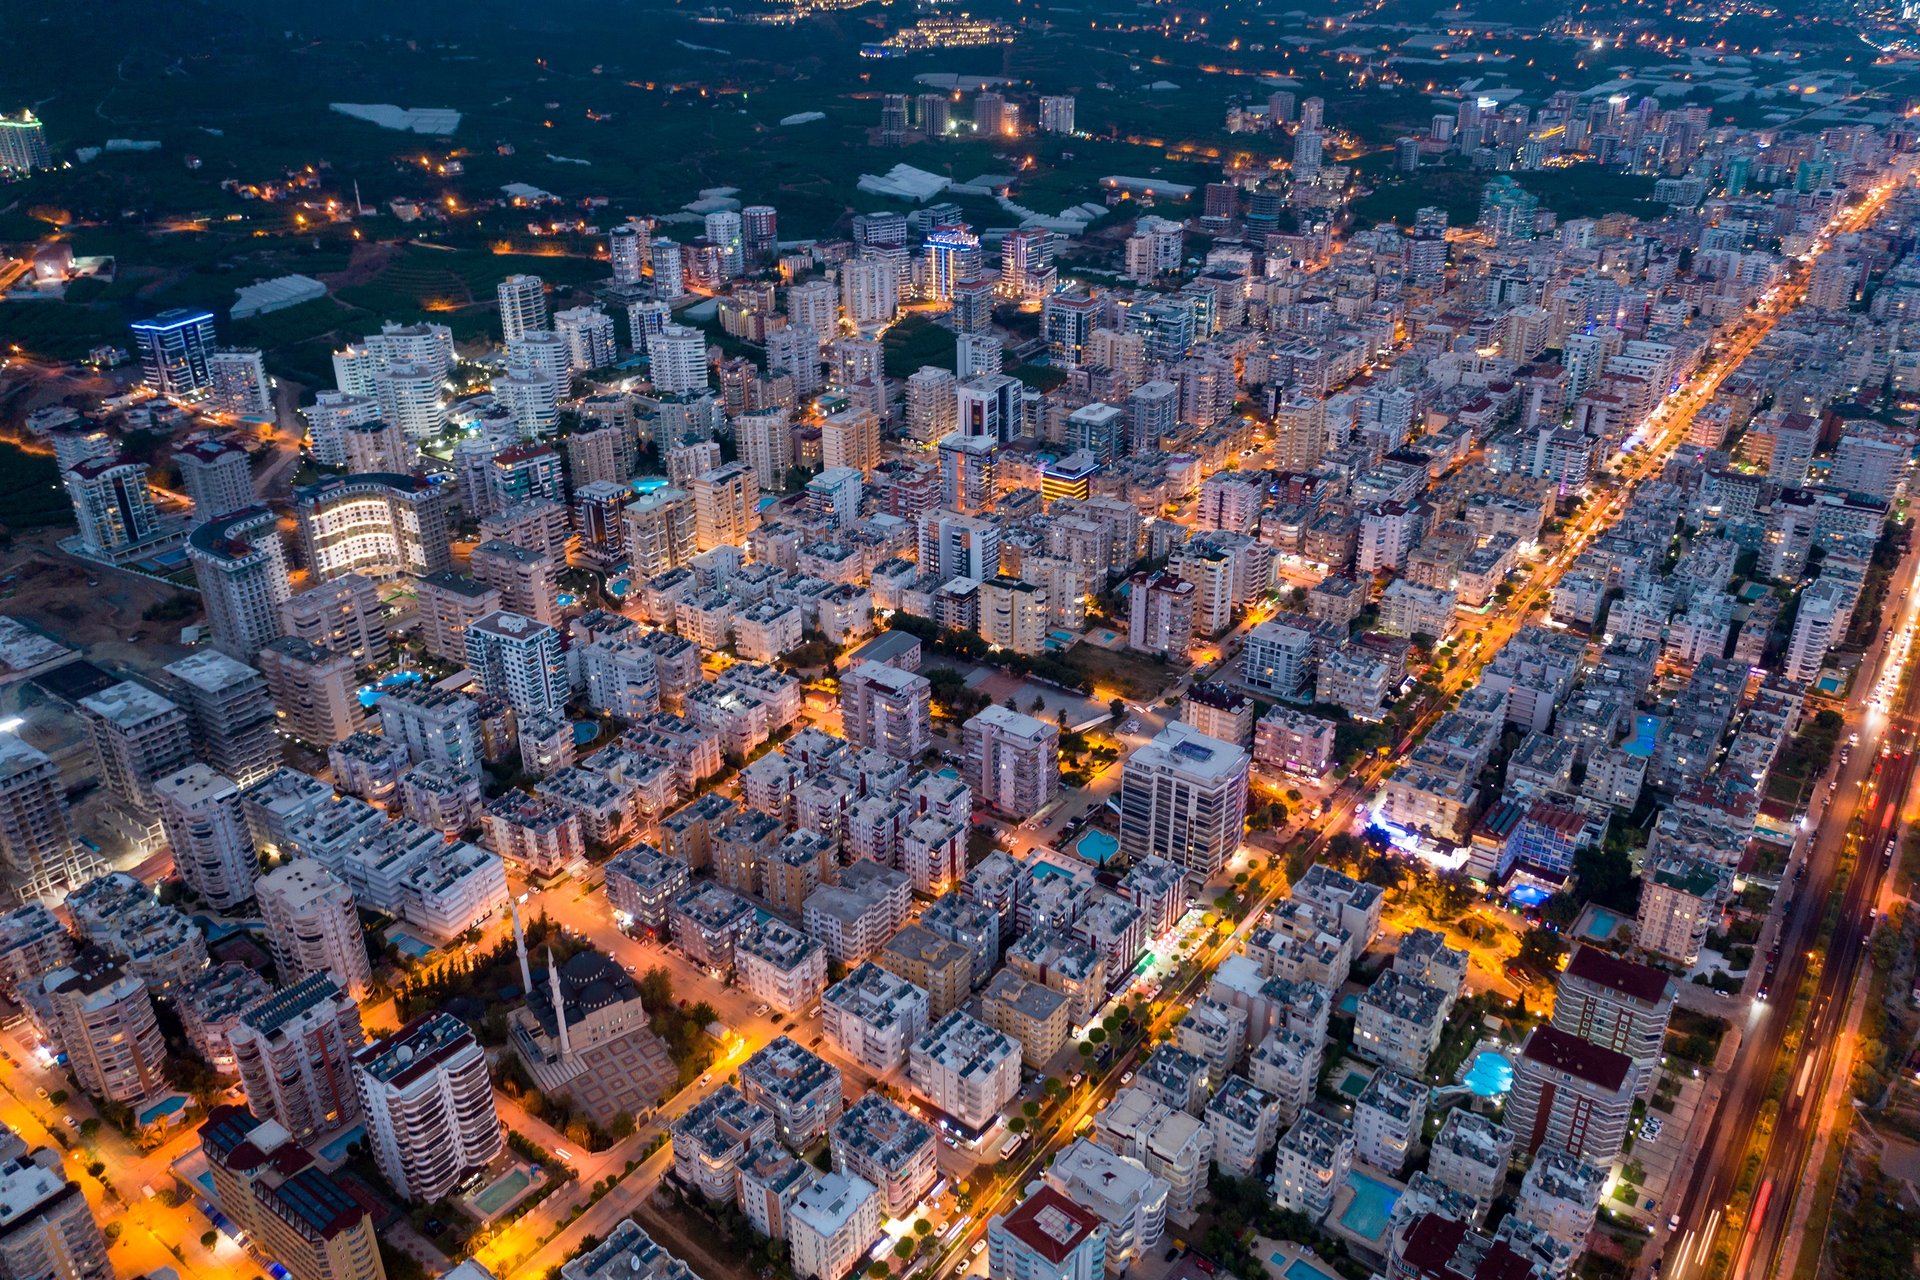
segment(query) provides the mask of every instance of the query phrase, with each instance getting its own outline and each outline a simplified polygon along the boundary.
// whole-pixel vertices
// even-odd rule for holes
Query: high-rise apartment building
[[[297,1138],[303,1139],[343,1128],[359,1116],[359,1101],[352,1074],[352,1058],[365,1042],[358,1005],[328,973],[313,973],[289,985],[243,1013],[228,1035],[237,1070],[251,1110],[260,1117],[277,1122]]]
[[[187,556],[203,599],[214,648],[242,662],[250,661],[261,646],[280,635],[279,607],[290,595],[289,577],[276,516],[264,506],[247,508],[229,517],[197,525],[188,539]]]
[[[720,546],[745,546],[749,534],[759,527],[758,484],[752,468],[737,460],[696,476],[687,485],[693,501],[695,545],[696,551],[705,552]]]
[[[466,632],[467,664],[478,674],[487,692],[508,702],[523,716],[554,713],[565,705],[569,690],[559,631],[549,625],[503,609],[475,622]]]
[[[678,324],[668,323],[657,333],[649,334],[647,342],[649,378],[656,393],[662,395],[681,395],[708,390],[709,381],[705,336],[701,330]]]
[[[965,778],[977,801],[998,812],[1023,821],[1046,806],[1060,793],[1057,726],[999,705],[990,705],[967,721],[963,731],[965,750]]]
[[[274,732],[274,707],[266,679],[259,671],[217,649],[206,649],[165,667],[173,694],[189,715],[194,750],[198,758],[243,788],[268,775],[280,764],[280,748]]]
[[[422,1016],[355,1054],[354,1067],[368,1139],[378,1166],[390,1186],[404,1199],[426,1203],[434,1202],[495,1157],[504,1145],[485,1054],[468,1026],[443,1011]]]
[[[79,708],[90,733],[105,786],[127,805],[151,813],[156,807],[154,783],[193,760],[192,730],[186,713],[173,702],[144,685],[127,680],[80,699]]]
[[[107,1243],[78,1183],[67,1179],[59,1152],[45,1147],[27,1156],[18,1140],[8,1133],[8,1144],[19,1153],[0,1160],[0,1280],[112,1280],[114,1272],[107,1255]]]
[[[497,287],[503,342],[511,344],[530,332],[550,329],[549,312],[544,283],[538,276],[517,273],[502,280]]]
[[[251,899],[259,862],[243,814],[240,791],[231,780],[198,761],[157,780],[154,787],[160,821],[171,849],[175,867],[185,883],[216,909],[229,910]]]
[[[1197,589],[1192,582],[1170,573],[1136,573],[1129,581],[1129,618],[1128,647],[1144,652],[1167,655],[1170,660],[1184,660],[1191,646]]]
[[[378,579],[406,573],[417,577],[451,568],[451,487],[431,484],[423,477],[376,473],[335,477],[293,489],[294,507],[310,571],[317,582],[354,572]]]
[[[171,309],[151,318],[134,322],[131,328],[144,384],[157,395],[179,398],[195,397],[212,387],[210,362],[215,350],[214,316],[206,310]]]
[[[317,746],[329,746],[352,734],[360,721],[360,708],[354,696],[355,664],[350,656],[286,635],[260,648],[255,660],[268,683],[282,731],[299,740]]]
[[[932,688],[924,677],[886,665],[869,661],[860,663],[842,677],[840,698],[845,738],[856,746],[869,747],[901,760],[917,760],[931,743],[930,697]]]
[[[165,1045],[145,982],[124,970],[101,947],[88,946],[66,965],[43,978],[45,1031],[66,1059],[76,1081],[84,1091],[98,1098],[130,1105],[139,1104],[167,1089]]]
[[[81,460],[64,474],[64,483],[73,504],[82,544],[94,555],[111,557],[152,540],[164,530],[147,484],[147,464],[120,458],[98,457]]]
[[[52,153],[45,139],[44,126],[31,110],[23,108],[19,113],[0,114],[0,171],[26,172],[53,167]]]
[[[11,881],[28,897],[52,896],[89,878],[96,861],[77,840],[66,804],[59,768],[50,757],[11,733],[0,733],[0,858]]]
[[[255,504],[250,457],[244,449],[216,440],[202,440],[176,450],[173,457],[180,470],[182,485],[194,508],[193,518],[196,523],[232,515]]]
[[[365,995],[370,984],[370,966],[352,893],[347,884],[314,858],[294,858],[255,881],[255,892],[276,966],[284,981],[324,973],[329,975],[356,1001]]]
[[[1182,722],[1174,722],[1147,745],[1135,750],[1125,761],[1120,790],[1120,845],[1134,864],[1151,855],[1165,858],[1201,881],[1220,870],[1238,847],[1244,832],[1250,760],[1246,750],[1208,737]]]

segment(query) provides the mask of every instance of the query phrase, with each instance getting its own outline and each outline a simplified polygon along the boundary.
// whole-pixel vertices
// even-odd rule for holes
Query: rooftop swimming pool
[[[1514,1076],[1514,1068],[1507,1056],[1492,1050],[1480,1050],[1475,1055],[1462,1081],[1477,1097],[1492,1099],[1505,1095],[1511,1088]]]
[[[1118,850],[1119,844],[1116,838],[1100,830],[1089,830],[1080,836],[1073,847],[1074,852],[1083,858],[1098,865],[1104,865]]]
[[[1354,1171],[1349,1174],[1348,1185],[1352,1193],[1352,1199],[1340,1216],[1340,1225],[1369,1241],[1383,1238],[1400,1195],[1398,1190],[1364,1173]]]
[[[1043,880],[1053,878],[1070,878],[1072,874],[1069,870],[1058,865],[1042,860],[1038,860],[1031,864],[1030,873],[1036,880]]]
[[[1510,901],[1525,908],[1537,908],[1546,902],[1551,896],[1550,891],[1532,884],[1521,884],[1512,889],[1508,895]]]

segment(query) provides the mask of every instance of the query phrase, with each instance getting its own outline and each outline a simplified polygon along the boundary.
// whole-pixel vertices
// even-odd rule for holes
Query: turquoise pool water
[[[1349,992],[1340,998],[1337,1005],[1338,1011],[1349,1016],[1357,1015],[1359,1004],[1359,992]]]
[[[403,954],[418,958],[425,958],[433,953],[434,948],[425,942],[408,934],[398,932],[390,935],[390,940]]]
[[[1074,852],[1097,865],[1102,865],[1117,852],[1119,845],[1116,838],[1104,832],[1096,830],[1089,830],[1081,835],[1074,845]]]
[[[1282,1274],[1286,1280],[1335,1280],[1329,1273],[1300,1258],[1296,1258],[1287,1263]],[[1276,1252],[1271,1259],[1276,1266],[1286,1260],[1286,1255]]]
[[[138,1113],[138,1123],[144,1125],[153,1123],[164,1117],[177,1113],[187,1105],[189,1099],[184,1095],[175,1094],[159,1101]]]
[[[530,1184],[531,1178],[524,1169],[514,1168],[474,1195],[472,1202],[482,1213],[491,1216],[501,1211]]]
[[[665,477],[653,476],[634,479],[630,486],[636,494],[646,495],[667,487],[668,483]]]
[[[1338,1088],[1338,1092],[1354,1098],[1358,1097],[1365,1088],[1369,1078],[1366,1074],[1355,1070],[1349,1070],[1344,1076]]]
[[[1463,1081],[1476,1096],[1490,1099],[1505,1095],[1511,1088],[1515,1073],[1512,1064],[1503,1054],[1489,1050],[1482,1050],[1476,1053]]]
[[[343,1160],[346,1156],[349,1148],[364,1137],[365,1133],[364,1125],[355,1125],[340,1135],[321,1149],[320,1154],[323,1159],[330,1161]]]
[[[1031,867],[1030,874],[1037,880],[1063,877],[1070,878],[1072,873],[1064,868],[1052,863],[1041,860],[1033,863]]]
[[[1620,926],[1621,920],[1616,913],[1601,907],[1593,907],[1589,921],[1583,931],[1586,937],[1598,941],[1608,941]]]
[[[422,683],[424,679],[423,673],[407,670],[393,672],[381,678],[372,685],[364,686],[358,690],[357,697],[363,708],[372,708],[384,693],[396,688]]]
[[[1387,1229],[1392,1211],[1399,1198],[1399,1192],[1392,1187],[1358,1171],[1350,1173],[1348,1183],[1354,1197],[1340,1216],[1340,1224],[1356,1234],[1370,1240],[1379,1240]]]
[[[574,595],[569,593],[557,593],[556,600],[560,607],[565,608],[570,607],[576,603],[578,598]]]
[[[582,720],[573,722],[573,737],[576,745],[583,745],[593,740],[598,732],[598,726],[596,722],[588,720]]]

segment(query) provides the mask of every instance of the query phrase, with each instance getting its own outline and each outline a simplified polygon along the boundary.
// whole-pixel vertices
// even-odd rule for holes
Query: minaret
[[[510,897],[510,904],[515,942],[522,982],[522,991],[530,997],[532,984],[526,942],[520,914],[517,908],[517,902]]]
[[[549,945],[548,952],[550,997],[552,1001],[557,1024],[561,1055],[563,1059],[570,1056],[570,1043],[565,1018],[564,1002],[558,970]]]

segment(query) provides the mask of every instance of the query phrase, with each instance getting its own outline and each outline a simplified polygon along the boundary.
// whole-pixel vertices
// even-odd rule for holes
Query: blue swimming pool
[[[1368,1240],[1378,1240],[1384,1236],[1400,1193],[1394,1188],[1364,1173],[1355,1171],[1349,1174],[1348,1185],[1354,1195],[1340,1217],[1341,1226]]]
[[[363,686],[357,691],[357,697],[363,708],[371,708],[376,704],[384,693],[394,689],[422,683],[426,677],[420,672],[408,670],[399,670],[382,677],[371,685]]]
[[[319,1154],[328,1161],[344,1160],[350,1147],[365,1136],[365,1125],[356,1125],[342,1133],[322,1148]]]
[[[1585,936],[1596,941],[1609,941],[1620,926],[1621,920],[1617,914],[1605,908],[1593,907],[1589,918],[1582,930]]]
[[[1511,1088],[1514,1076],[1514,1068],[1506,1056],[1493,1050],[1482,1050],[1476,1053],[1463,1081],[1476,1096],[1491,1099],[1505,1095]]]
[[[1295,1258],[1286,1264],[1283,1273],[1284,1280],[1334,1280],[1331,1274],[1301,1258]],[[1272,1260],[1275,1265],[1281,1264],[1285,1258],[1284,1254],[1275,1252],[1272,1256]]]
[[[1545,903],[1552,896],[1549,891],[1536,885],[1524,884],[1515,887],[1508,895],[1510,901],[1524,908],[1536,908]]]
[[[1104,832],[1096,830],[1089,830],[1081,835],[1074,845],[1074,852],[1083,858],[1098,865],[1103,865],[1118,851],[1119,845],[1116,838]]]
[[[1357,1016],[1359,1005],[1359,992],[1349,992],[1342,996],[1337,1004],[1337,1008],[1340,1013],[1350,1016]]]
[[[594,740],[600,730],[597,722],[588,720],[573,721],[573,738],[576,745],[584,745]]]
[[[572,606],[577,603],[578,599],[576,595],[568,593],[558,593],[556,597],[558,605],[562,608],[567,608]]]
[[[188,1104],[189,1099],[184,1094],[175,1094],[160,1100],[138,1113],[138,1124],[145,1125],[154,1123],[165,1117],[178,1113]]]

